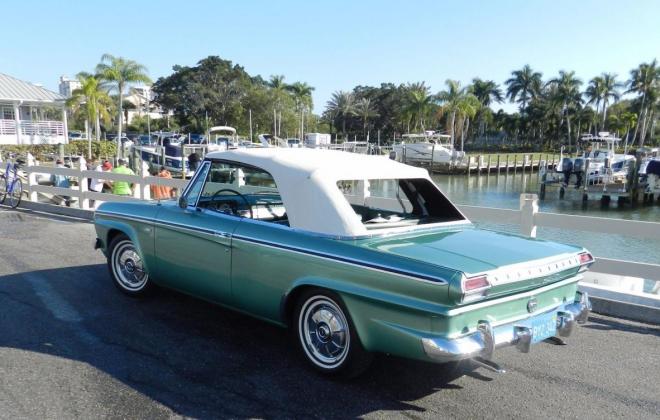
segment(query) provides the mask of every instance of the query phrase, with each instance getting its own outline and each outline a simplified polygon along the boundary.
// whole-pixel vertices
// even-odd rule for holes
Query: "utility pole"
[[[253,138],[252,121],[252,113],[250,108],[249,110],[249,122],[250,142],[253,142]]]

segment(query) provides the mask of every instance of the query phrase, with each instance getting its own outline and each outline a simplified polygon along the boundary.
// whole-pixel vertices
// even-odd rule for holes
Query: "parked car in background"
[[[76,140],[83,139],[84,137],[83,133],[81,131],[75,130],[71,130],[73,131],[68,131],[68,138],[71,140]]]
[[[105,255],[116,288],[129,295],[144,295],[157,284],[202,298],[294,330],[295,345],[311,366],[324,373],[355,376],[367,368],[373,353],[380,352],[441,364],[471,359],[485,367],[498,371],[496,347],[511,345],[526,353],[532,344],[570,335],[576,323],[586,322],[590,307],[588,296],[577,291],[577,283],[594,258],[583,248],[476,228],[440,191],[424,169],[411,167],[382,157],[316,149],[258,148],[209,153],[177,202],[106,202],[95,213],[97,245]]]

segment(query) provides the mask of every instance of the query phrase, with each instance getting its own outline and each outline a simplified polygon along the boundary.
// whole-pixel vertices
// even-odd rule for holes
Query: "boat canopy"
[[[236,129],[232,127],[228,126],[214,126],[209,129],[209,134],[214,134],[231,133],[231,135],[235,135],[236,133]]]

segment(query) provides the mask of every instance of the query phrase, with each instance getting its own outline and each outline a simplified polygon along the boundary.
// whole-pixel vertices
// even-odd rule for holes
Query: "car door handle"
[[[221,238],[231,238],[231,233],[225,232],[215,231],[214,235]]]

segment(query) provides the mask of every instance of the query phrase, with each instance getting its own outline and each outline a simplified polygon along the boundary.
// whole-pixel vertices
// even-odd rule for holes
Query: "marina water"
[[[519,209],[519,197],[521,193],[538,193],[540,180],[537,173],[520,172],[516,174],[510,173],[471,175],[432,175],[433,179],[443,192],[456,204],[515,209]],[[538,227],[537,238],[552,240],[584,246],[597,256],[656,264],[660,263],[660,240],[638,239],[630,236],[606,234],[596,232],[576,231],[554,228]],[[540,211],[547,212],[654,222],[660,222],[660,204],[632,206],[628,204],[618,205],[614,200],[608,206],[602,207],[599,200],[590,200],[585,207],[581,200],[581,194],[571,186],[567,191],[564,199],[560,199],[558,189],[548,189],[545,200],[539,202]],[[480,227],[490,229],[518,233],[519,227],[510,224],[479,223]]]

